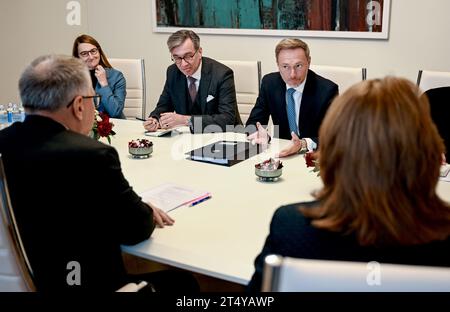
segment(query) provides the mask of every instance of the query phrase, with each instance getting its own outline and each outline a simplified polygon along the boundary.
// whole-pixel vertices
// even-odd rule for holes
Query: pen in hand
[[[134,118],[141,121],[146,121],[146,119],[137,117]]]

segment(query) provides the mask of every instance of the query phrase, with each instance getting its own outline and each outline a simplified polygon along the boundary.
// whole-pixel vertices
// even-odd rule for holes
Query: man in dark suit
[[[202,49],[200,45],[200,38],[191,30],[180,30],[170,36],[167,43],[174,64],[168,67],[165,85],[156,107],[144,124],[146,131],[155,131],[159,128],[167,129],[178,126],[190,126],[191,132],[216,131],[227,131],[226,126],[242,125],[237,106],[233,71],[224,65],[212,59],[202,56]]]
[[[284,139],[292,139],[291,145],[281,152],[279,156],[283,157],[296,153],[301,150],[313,150],[317,148],[319,127],[333,98],[338,95],[338,86],[333,82],[318,75],[309,69],[311,59],[308,45],[300,39],[283,39],[276,47],[275,52],[279,72],[275,72],[265,75],[262,80],[260,92],[255,105],[250,114],[246,127],[257,126],[258,130],[248,137],[255,143],[266,143],[267,133],[260,125],[267,125],[270,115],[275,126],[275,136]]]
[[[30,262],[37,290],[46,291],[69,291],[73,290],[108,291],[115,290],[131,280],[126,273],[121,255],[120,244],[135,244],[148,238],[154,229],[156,222],[159,226],[172,225],[174,221],[161,210],[141,201],[123,176],[117,151],[112,147],[101,143],[88,137],[94,121],[94,101],[95,95],[86,65],[79,59],[57,56],[44,56],[36,59],[24,71],[19,82],[21,99],[27,114],[25,121],[15,123],[0,132],[0,150],[4,163],[12,204],[23,243]]]

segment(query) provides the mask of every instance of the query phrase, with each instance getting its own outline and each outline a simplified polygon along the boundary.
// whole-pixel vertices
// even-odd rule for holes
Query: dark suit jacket
[[[436,125],[440,135],[443,138],[446,149],[446,158],[449,163],[450,137],[450,127],[449,123],[450,111],[450,86],[448,87],[443,87],[439,88],[431,89],[425,92],[425,93],[429,100],[430,104],[430,109],[431,115],[433,120]]]
[[[235,125],[242,124],[237,106],[233,71],[224,65],[210,58],[203,57],[202,62],[201,77],[197,96],[197,100],[201,108],[201,119],[194,117],[194,132],[203,132],[205,127],[209,125],[218,125],[224,132],[226,129],[226,125]],[[173,64],[167,68],[167,75],[165,85],[162,93],[155,109],[149,116],[159,118],[161,113],[174,111],[179,114],[188,115],[192,115],[191,110],[191,102],[188,91],[186,76],[177,68],[176,64]],[[208,95],[210,95],[215,98],[207,102]],[[201,127],[197,127],[197,122],[200,122]]]
[[[270,233],[261,252],[255,260],[255,272],[248,286],[248,291],[260,291],[265,257],[270,254],[275,254],[298,258],[364,262],[377,261],[381,263],[392,263],[418,265],[441,266],[450,267],[450,261],[450,238],[444,241],[414,246],[395,246],[388,248],[360,247],[354,235],[346,235],[316,228],[312,226],[309,219],[304,217],[298,209],[300,205],[308,207],[317,205],[317,201],[307,203],[298,203],[281,207],[275,212],[270,225]]]
[[[329,106],[334,97],[338,95],[338,87],[335,83],[316,74],[312,70],[308,70],[307,79],[302,97],[299,118],[299,130],[301,138],[310,138],[317,143],[318,132],[322,121]],[[263,125],[267,125],[271,115],[274,125],[279,125],[279,133],[275,132],[275,136],[284,139],[291,139],[289,125],[286,108],[286,84],[278,71],[264,76],[262,80],[260,92],[255,105],[251,112],[246,124],[246,128],[259,122]]]
[[[115,290],[124,285],[126,275],[121,256],[120,244],[135,244],[149,237],[154,228],[152,211],[132,189],[122,174],[118,154],[114,148],[77,133],[66,130],[64,126],[46,117],[31,115],[26,117],[25,123],[15,123],[0,132],[0,149],[3,159],[13,207],[23,242],[33,270],[38,290],[87,290],[102,291]],[[72,268],[66,268],[70,261],[77,261],[80,265],[81,286],[68,286],[66,279]]]

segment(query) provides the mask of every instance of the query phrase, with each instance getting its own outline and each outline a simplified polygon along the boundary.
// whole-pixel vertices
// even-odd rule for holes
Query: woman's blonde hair
[[[412,82],[400,78],[388,77],[383,79],[372,80],[359,83],[334,100],[321,126],[319,135],[320,173],[324,186],[316,195],[321,205],[313,209],[300,208],[305,215],[314,219],[312,223],[315,227],[347,233],[355,233],[360,245],[411,245],[446,239],[450,234],[450,208],[436,195],[436,188],[444,145],[430,116],[428,100],[424,97],[420,98],[420,91]]]

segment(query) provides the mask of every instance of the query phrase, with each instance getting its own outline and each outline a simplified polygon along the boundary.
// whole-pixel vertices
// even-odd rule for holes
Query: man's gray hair
[[[24,70],[19,81],[19,87],[20,95],[23,107],[32,110],[37,110],[54,111],[65,105],[69,104],[77,95],[85,95],[81,92],[87,92],[91,82],[87,66],[82,60],[71,57],[55,55],[45,55],[37,58]]]
[[[194,32],[190,30],[186,30],[184,29],[178,31],[174,33],[168,38],[167,43],[168,48],[170,52],[175,48],[179,46],[184,43],[187,39],[191,39],[192,42],[194,46],[194,49],[197,50],[200,48],[200,39],[198,35]]]

